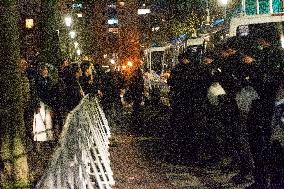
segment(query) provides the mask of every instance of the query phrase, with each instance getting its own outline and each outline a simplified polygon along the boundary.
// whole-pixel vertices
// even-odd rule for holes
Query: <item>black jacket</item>
[[[82,88],[85,94],[97,94],[98,90],[98,85],[97,85],[94,83],[90,83],[91,78],[86,76],[81,76],[79,81]]]
[[[270,101],[274,102],[276,98],[277,93],[284,79],[283,74],[284,55],[282,50],[279,49],[274,47],[267,47],[269,48],[264,48],[260,53],[258,58],[260,63],[256,65],[252,74],[251,79],[252,84],[254,88],[257,92],[262,100],[266,101]]]
[[[71,79],[65,79],[64,82],[64,95],[65,93],[64,106],[66,111],[70,111],[74,109],[80,102],[83,97],[82,93],[82,89],[80,85],[79,81],[74,78],[69,78]]]
[[[208,70],[201,66],[196,64],[177,64],[172,71],[168,83],[171,89],[172,96],[174,101],[179,101],[182,103],[186,103],[193,100],[203,100],[207,98],[207,91],[209,87],[212,82],[212,78]]]
[[[50,77],[42,77],[40,74],[35,80],[35,87],[36,95],[41,101],[49,106],[54,109],[56,106],[56,91],[54,87],[55,87],[54,83],[51,79]]]

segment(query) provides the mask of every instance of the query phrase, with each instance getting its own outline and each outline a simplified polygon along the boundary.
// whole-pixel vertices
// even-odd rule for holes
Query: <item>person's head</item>
[[[257,44],[256,39],[250,36],[244,36],[243,38],[242,36],[242,41],[241,50],[240,48],[239,53],[242,63],[249,65],[254,63],[256,60],[258,56],[258,51],[260,50],[257,50]]]
[[[279,41],[279,38],[277,30],[273,25],[269,25],[261,27],[259,29],[258,28],[254,34],[254,36],[256,39],[259,50],[262,50],[263,48],[271,46],[275,44]]]
[[[271,42],[264,37],[260,37],[257,39],[258,47],[261,51],[263,48],[270,47],[272,45]]]
[[[238,51],[242,48],[241,45],[242,44],[239,38],[235,37],[230,37],[232,38],[228,38],[225,42],[218,45],[217,49],[219,49],[220,55],[222,58],[226,58],[236,55]]]
[[[178,57],[178,61],[183,64],[189,64],[190,62],[190,61],[186,53],[181,53]]]
[[[257,54],[256,49],[255,51],[253,47],[247,47],[242,49],[240,55],[241,53],[241,59],[243,63],[249,65],[253,64],[256,60],[257,58]]]
[[[144,70],[144,73],[149,73],[150,71],[150,69],[146,67]]]
[[[77,79],[81,78],[79,77],[82,76],[82,72],[80,66],[79,67],[78,63],[72,63],[71,65],[70,63],[69,70],[69,77]]]
[[[49,76],[49,70],[47,65],[46,64],[42,64],[41,66],[40,64],[39,70],[39,74],[45,78]]]
[[[61,64],[62,68],[69,66],[70,63],[68,59],[64,59],[62,62],[62,66]]]
[[[25,73],[28,68],[28,66],[29,66],[27,61],[23,58],[21,58],[19,64],[20,69],[21,73]]]
[[[202,60],[202,64],[208,65],[213,63],[215,59],[215,56],[213,51],[209,51],[205,53],[204,52]]]
[[[91,76],[92,75],[93,65],[91,62],[87,61],[83,61],[80,66],[82,71],[83,75],[87,76]]]

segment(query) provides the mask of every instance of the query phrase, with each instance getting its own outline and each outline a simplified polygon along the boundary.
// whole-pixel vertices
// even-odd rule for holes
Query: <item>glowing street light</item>
[[[226,11],[227,8],[228,0],[220,0],[221,3],[224,7],[224,19],[226,19],[227,13],[227,9]]]
[[[79,43],[77,41],[75,42],[74,43],[75,49],[78,47]]]
[[[34,20],[32,19],[26,19],[25,22],[26,20],[26,25],[25,23],[26,28],[30,28],[29,29],[34,27]]]
[[[133,66],[133,63],[130,61],[128,61],[127,64],[130,68],[131,67]]]
[[[79,49],[77,49],[76,52],[79,57],[81,54],[81,50]]]
[[[111,64],[115,64],[115,60],[113,59],[110,60]]]
[[[70,33],[69,34],[72,39],[74,39],[76,36],[76,32],[74,31],[70,31]]]
[[[124,1],[120,1],[119,4],[120,6],[124,6],[125,4],[125,2]]]
[[[220,1],[223,5],[227,5],[228,4],[228,0],[220,0]]]
[[[72,18],[69,16],[65,17],[64,21],[65,19],[65,24],[67,27],[71,27],[72,22]]]

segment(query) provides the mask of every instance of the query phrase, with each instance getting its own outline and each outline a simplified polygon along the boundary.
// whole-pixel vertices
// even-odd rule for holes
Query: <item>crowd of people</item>
[[[141,126],[141,104],[158,106],[161,101],[161,91],[168,93],[171,112],[170,124],[172,129],[167,136],[175,155],[174,160],[191,163],[197,161],[203,160],[216,162],[227,156],[232,158],[232,163],[238,165],[240,172],[231,179],[237,183],[242,183],[248,175],[253,174],[255,183],[248,188],[267,188],[269,184],[275,188],[284,188],[284,163],[283,146],[276,140],[272,138],[273,131],[272,124],[278,92],[283,85],[283,67],[284,55],[283,51],[272,44],[270,39],[264,36],[258,36],[258,38],[240,37],[233,37],[218,45],[213,50],[201,53],[192,52],[188,51],[179,55],[179,62],[171,70],[167,70],[160,76],[149,70],[142,70],[139,66],[134,69],[130,78],[126,79],[124,75],[113,66],[109,66],[108,70],[103,70],[100,66],[89,61],[83,61],[79,63],[71,63],[64,59],[55,74],[50,75],[50,65],[22,60],[20,64],[22,72],[25,115],[25,120],[27,135],[32,141],[50,141],[58,139],[67,114],[75,108],[86,94],[98,97],[111,125],[121,124],[121,115],[124,102],[132,105],[132,110],[133,125]],[[278,124],[283,129],[284,115],[280,107]]]
[[[245,181],[248,175],[253,175],[255,182],[247,188],[257,189],[274,188],[284,188],[284,149],[280,142],[272,138],[273,129],[272,125],[278,93],[283,85],[283,77],[284,55],[283,50],[274,45],[269,34],[254,38],[248,37],[236,37],[228,38],[225,43],[217,45],[214,50],[203,53],[201,58],[191,52],[185,52],[179,56],[179,62],[171,71],[171,75],[168,81],[170,92],[172,113],[171,124],[172,131],[170,136],[172,140],[172,147],[176,152],[176,160],[193,162],[202,159],[217,161],[229,156],[233,159],[232,164],[237,164],[239,173],[233,177],[232,181],[239,184]],[[210,90],[213,95],[209,96]]]
[[[36,141],[36,144],[46,141],[55,141],[58,139],[68,113],[74,109],[80,102],[85,95],[95,96],[98,97],[107,116],[112,124],[118,124],[121,119],[122,105],[121,96],[122,92],[127,86],[130,96],[129,103],[134,103],[134,112],[139,111],[141,96],[139,98],[139,93],[144,84],[140,77],[141,73],[138,67],[128,83],[125,81],[124,75],[112,66],[105,70],[99,64],[94,64],[90,61],[86,61],[71,63],[65,59],[56,70],[52,65],[42,64],[36,61],[28,63],[24,58],[20,62],[23,83],[22,90],[24,95],[25,121],[27,135],[30,141]]]

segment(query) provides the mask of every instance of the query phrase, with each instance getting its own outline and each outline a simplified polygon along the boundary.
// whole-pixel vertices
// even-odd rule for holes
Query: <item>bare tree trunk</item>
[[[23,110],[20,73],[18,64],[20,55],[19,52],[19,36],[17,24],[18,23],[17,16],[16,0],[2,0],[0,3],[0,74],[0,160],[1,164],[0,169],[0,188],[27,188],[29,183],[28,176],[28,171],[27,156],[25,146],[25,131],[23,114]]]

